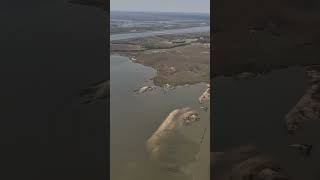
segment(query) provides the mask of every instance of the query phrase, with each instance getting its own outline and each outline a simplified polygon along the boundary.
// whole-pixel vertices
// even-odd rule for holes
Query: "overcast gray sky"
[[[200,12],[209,13],[210,11],[210,0],[111,0],[110,3],[110,8],[111,10],[132,11],[146,11],[167,12]]]

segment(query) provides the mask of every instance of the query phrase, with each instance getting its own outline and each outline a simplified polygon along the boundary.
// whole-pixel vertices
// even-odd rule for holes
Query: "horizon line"
[[[110,8],[110,12],[114,11],[123,12],[134,12],[149,13],[190,13],[205,14],[210,14],[210,12],[204,12],[188,11],[152,11],[140,10],[142,11],[138,10],[119,10],[113,9],[112,11]]]

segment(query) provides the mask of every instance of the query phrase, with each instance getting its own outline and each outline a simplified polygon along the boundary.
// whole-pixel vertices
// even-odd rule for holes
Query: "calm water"
[[[320,132],[316,129],[320,126],[320,122],[311,122],[306,124],[305,128],[296,135],[292,136],[288,136],[285,126],[284,117],[297,102],[304,93],[307,85],[305,73],[303,69],[298,67],[295,67],[282,70],[278,70],[256,79],[239,81],[228,78],[221,77],[214,80],[214,91],[213,103],[215,104],[213,116],[213,122],[212,139],[214,151],[224,151],[245,144],[255,144],[261,151],[273,155],[280,163],[292,180],[314,180],[320,176],[316,174],[319,170],[320,158],[320,152],[317,144],[320,137]],[[302,143],[311,144],[315,146],[313,153],[310,158],[304,159],[293,149],[289,145],[295,143]]]
[[[111,102],[111,180],[131,180],[152,179],[157,180],[170,179],[174,180],[179,179],[187,180],[192,178],[202,180],[209,179],[209,144],[210,138],[209,119],[209,112],[201,111],[197,99],[206,88],[206,84],[201,84],[185,87],[178,87],[174,90],[168,91],[158,88],[154,91],[148,92],[144,94],[137,95],[133,91],[138,88],[145,85],[151,85],[152,83],[149,79],[154,76],[156,72],[154,69],[130,62],[128,58],[119,56],[111,56],[110,68],[111,76],[111,94],[110,98]],[[175,139],[178,142],[184,142],[186,148],[182,151],[187,154],[188,158],[198,157],[196,161],[188,163],[183,173],[173,173],[162,167],[150,160],[145,148],[146,141],[159,126],[171,111],[175,109],[184,107],[191,107],[200,112],[201,120],[190,126],[184,128]],[[200,143],[205,127],[208,128],[202,144]],[[177,142],[176,153],[181,152],[181,148]]]
[[[210,27],[208,26],[205,26],[201,27],[196,27],[180,29],[176,29],[159,31],[153,31],[137,33],[130,33],[116,34],[110,35],[110,41],[117,40],[121,40],[135,38],[139,38],[152,36],[159,35],[172,34],[176,34],[193,33],[206,32],[210,31]]]

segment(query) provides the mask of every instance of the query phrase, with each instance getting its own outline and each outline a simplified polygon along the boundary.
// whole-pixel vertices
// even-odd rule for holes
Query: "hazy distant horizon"
[[[177,13],[181,14],[179,13],[184,14],[184,13],[187,14],[205,14],[209,15],[211,13],[209,12],[194,12],[178,11],[142,11],[126,10],[120,10],[112,9],[110,10],[111,14],[113,12],[125,12],[140,13]]]
[[[198,13],[209,14],[210,12],[210,0],[160,0],[162,1],[156,0],[111,0],[110,3],[110,7],[111,11],[115,11],[136,12],[151,12],[172,13]]]

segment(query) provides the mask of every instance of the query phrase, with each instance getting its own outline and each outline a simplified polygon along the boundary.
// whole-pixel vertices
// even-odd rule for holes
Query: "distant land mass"
[[[129,20],[127,19],[134,20],[172,20],[172,18],[181,19],[201,19],[201,20],[210,18],[210,14],[208,13],[201,13],[181,12],[159,12],[133,11],[127,11],[111,10],[110,16],[111,14],[111,19],[118,19]]]

